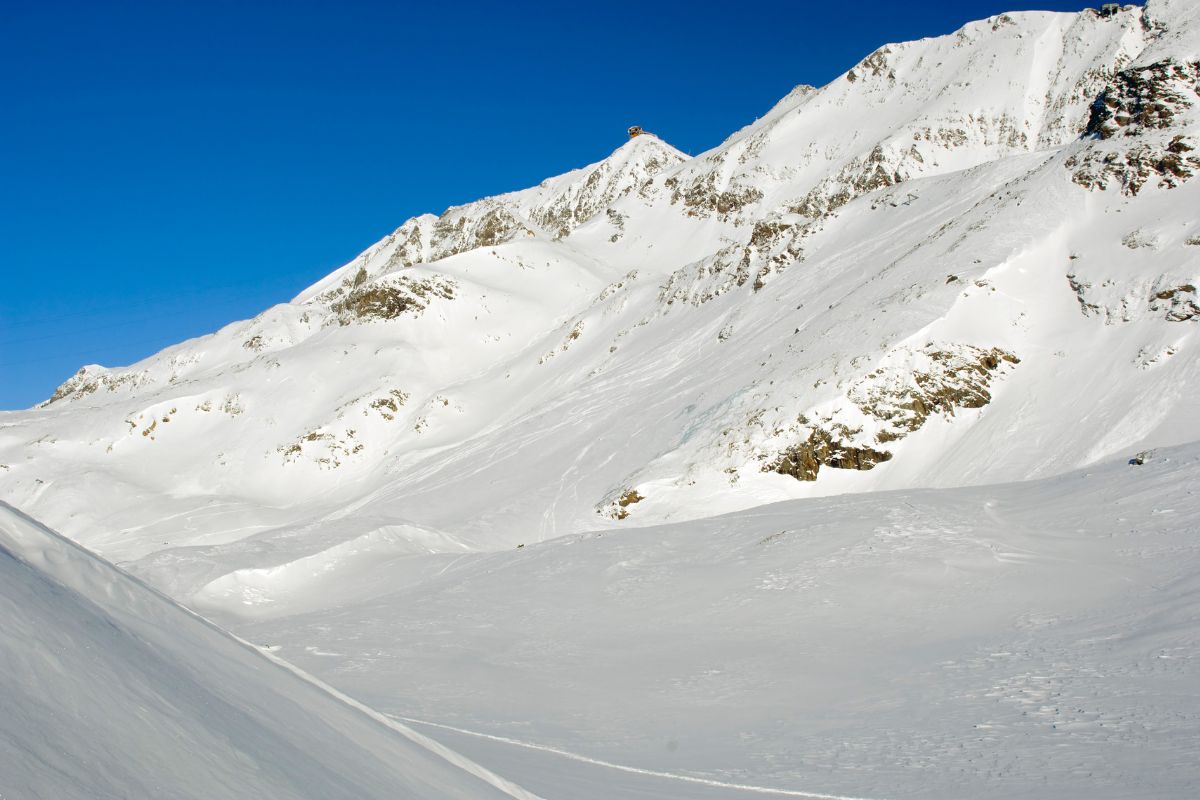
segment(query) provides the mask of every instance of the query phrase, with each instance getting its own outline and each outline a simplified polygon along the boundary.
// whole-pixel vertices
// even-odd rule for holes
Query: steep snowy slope
[[[1157,0],[1113,15],[1012,13],[968,25],[954,35],[883,47],[824,88],[801,87],[716,149],[690,160],[652,135],[636,137],[601,162],[525,190],[414,219],[293,301],[124,369],[85,367],[40,408],[0,416],[0,494],[183,598],[244,569],[330,576],[348,560],[499,548],[595,528],[694,518],[784,499],[916,486],[941,487],[1047,476],[1123,453],[1200,437],[1195,331],[1200,260],[1198,118],[1197,6],[1177,0]]]
[[[0,797],[18,799],[187,798],[424,798],[535,797],[420,736],[351,705],[310,681],[271,661],[4,504],[0,506],[0,734]]]

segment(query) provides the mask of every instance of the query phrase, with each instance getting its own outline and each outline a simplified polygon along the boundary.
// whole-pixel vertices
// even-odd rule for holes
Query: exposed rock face
[[[1150,306],[1153,311],[1163,313],[1166,320],[1175,322],[1192,321],[1200,320],[1200,307],[1197,303],[1197,292],[1195,286],[1188,284],[1180,286],[1164,289],[1157,292],[1151,301]]]
[[[866,157],[854,160],[841,169],[836,176],[824,180],[790,208],[793,212],[815,219],[826,217],[858,196],[899,183],[904,179],[899,167],[904,157],[890,157],[881,145],[877,145]],[[917,160],[921,159],[919,152],[913,147],[908,156]]]
[[[656,176],[688,159],[684,154],[650,134],[643,134],[603,161],[548,180],[533,188],[486,198],[446,209],[440,216],[426,214],[410,219],[350,264],[351,269],[366,268],[368,279],[376,279],[419,264],[427,264],[482,248],[491,248],[540,236],[552,239],[563,238],[591,219],[606,214],[616,229],[612,241],[621,239],[625,217],[611,206],[631,193],[647,196]]]
[[[931,343],[920,351],[893,353],[892,364],[879,368],[855,382],[846,395],[847,405],[829,411],[800,416],[801,434],[808,433],[803,442],[780,450],[762,469],[804,480],[815,480],[822,466],[839,469],[868,470],[891,459],[893,454],[874,445],[899,440],[921,428],[935,413],[952,418],[958,409],[978,409],[992,402],[991,385],[1003,366],[1019,364],[1017,357],[998,348],[984,349],[969,345],[939,346]],[[872,425],[851,424],[865,417]]]
[[[1189,282],[1177,282],[1179,277],[1160,276],[1157,280],[1131,283],[1126,281],[1109,279],[1094,284],[1072,273],[1066,276],[1084,316],[1100,318],[1107,325],[1132,322],[1150,316],[1170,322],[1183,322],[1200,320],[1200,309],[1194,284]]]
[[[1105,315],[1105,308],[1089,299],[1089,291],[1092,287],[1092,284],[1083,280],[1074,273],[1070,273],[1066,276],[1071,289],[1075,295],[1082,314],[1086,317],[1098,315]]]
[[[1085,133],[1097,140],[1093,146],[1067,160],[1074,182],[1090,189],[1104,189],[1116,184],[1126,195],[1135,196],[1148,184],[1172,189],[1191,177],[1200,166],[1200,158],[1193,155],[1197,144],[1186,135],[1173,132],[1191,112],[1200,94],[1200,62],[1179,63],[1165,60],[1148,66],[1127,69],[1117,73],[1092,107]]]
[[[1105,140],[1119,135],[1134,136],[1146,130],[1165,129],[1172,127],[1178,114],[1192,106],[1200,92],[1200,62],[1180,64],[1169,59],[1146,66],[1127,69],[1117,73],[1092,107],[1085,133]]]
[[[755,224],[748,243],[743,249],[737,266],[738,286],[743,285],[750,275],[754,275],[753,290],[762,289],[769,275],[781,272],[789,266],[803,259],[802,241],[817,230],[817,223],[808,222],[804,223],[789,221],[776,217]]]
[[[369,408],[379,413],[382,418],[388,421],[394,420],[399,411],[400,407],[405,405],[409,398],[409,394],[399,389],[391,389],[386,396],[374,399],[369,404]],[[362,414],[367,415],[366,408]]]
[[[854,68],[847,72],[846,79],[852,83],[857,81],[861,75],[868,75],[875,78],[885,78],[894,83],[896,78],[895,73],[888,64],[887,57],[892,52],[890,47],[884,46],[869,55]]]
[[[685,160],[682,154],[664,145],[651,134],[642,134],[638,152],[618,163],[602,162],[588,170],[585,177],[557,192],[530,212],[531,221],[558,238],[569,235],[578,226],[607,211],[612,215],[611,204],[635,191],[642,191],[654,177]]]
[[[81,367],[73,376],[58,387],[51,397],[42,404],[43,407],[64,399],[75,400],[91,395],[103,389],[109,392],[114,392],[121,388],[134,388],[150,381],[146,372],[128,372],[113,374],[106,368],[94,365]]]
[[[717,152],[695,162],[691,169],[675,172],[662,183],[671,205],[681,204],[689,217],[707,218],[712,217],[724,221],[737,221],[739,214],[764,198],[763,190],[752,184],[759,182],[743,170],[743,159],[762,145],[761,140],[753,140],[723,152]]]
[[[393,233],[385,242],[385,247],[394,243],[395,248],[385,263],[382,273],[386,273],[430,260],[430,249],[428,245],[428,232],[423,232],[422,218],[417,218],[408,221]]]
[[[887,424],[875,437],[881,442],[897,439],[922,427],[931,415],[954,416],[956,409],[980,409],[991,402],[990,386],[1001,365],[1020,363],[1017,357],[998,348],[984,349],[965,345],[947,348],[929,345],[920,353],[926,360],[924,369],[916,369],[907,374],[894,368],[878,370],[854,386],[849,393],[850,399],[865,413]]]
[[[1179,135],[1164,145],[1138,144],[1121,151],[1109,151],[1102,154],[1092,151],[1081,157],[1073,157],[1066,162],[1068,167],[1078,167],[1072,176],[1074,181],[1085,188],[1103,190],[1112,185],[1118,186],[1125,195],[1136,196],[1149,182],[1164,188],[1173,188],[1194,175],[1194,170],[1200,169],[1200,158],[1188,155],[1195,149],[1188,137]]]
[[[722,180],[716,169],[698,175],[687,181],[681,181],[678,176],[666,179],[665,185],[671,192],[670,199],[673,204],[682,202],[690,216],[714,216],[727,221],[748,206],[762,199],[762,191],[754,187],[740,185],[734,181]]]
[[[622,520],[630,517],[630,507],[646,499],[635,489],[626,489],[618,497],[608,502],[607,506],[598,506],[595,512],[615,520]]]
[[[279,447],[278,451],[283,457],[283,464],[291,464],[307,458],[320,469],[331,470],[340,467],[345,460],[357,455],[365,449],[365,445],[358,440],[355,429],[346,429],[337,434],[324,430],[311,431],[293,442]]]
[[[481,202],[468,206],[451,208],[442,214],[432,228],[431,259],[437,260],[481,247],[492,247],[509,241],[519,236],[533,236],[535,232],[509,209],[498,203],[481,210]]]
[[[640,502],[646,498],[638,493],[636,489],[628,491],[619,498],[616,503],[617,507],[616,518],[621,519],[627,518],[629,514],[628,507]]]
[[[755,224],[746,243],[726,246],[707,258],[679,269],[668,278],[659,291],[659,301],[665,309],[680,302],[699,306],[733,289],[744,286],[752,281],[752,291],[758,291],[765,286],[771,275],[779,274],[804,258],[803,242],[820,230],[820,223],[787,212],[773,215]]]
[[[357,283],[340,299],[335,300],[331,306],[337,322],[343,326],[358,322],[395,319],[405,313],[418,314],[425,309],[430,301],[436,298],[454,299],[454,282],[442,276],[433,276],[422,280],[405,276],[391,277],[370,283]]]
[[[423,263],[429,263],[481,247],[494,247],[520,237],[530,237],[536,235],[533,224],[523,219],[516,209],[510,207],[501,196],[447,209],[439,216],[425,215],[408,220],[378,245],[378,250],[389,254],[380,266],[370,270],[370,277],[379,277],[397,270]]]
[[[873,449],[869,447],[857,447],[838,440],[833,433],[819,428],[814,428],[806,441],[782,452],[776,461],[769,465],[769,470],[804,481],[815,481],[822,466],[840,469],[869,470],[878,464],[892,459],[890,452]]]

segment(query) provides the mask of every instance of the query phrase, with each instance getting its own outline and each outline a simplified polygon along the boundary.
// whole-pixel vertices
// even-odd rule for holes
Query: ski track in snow
[[[558,748],[460,728],[440,723],[400,716],[393,717],[405,723],[446,730],[461,734],[537,751],[549,753],[578,762],[634,774],[680,781],[716,788],[730,789],[752,793],[791,797],[810,798],[814,800],[882,800],[878,798],[871,798],[775,788],[733,783],[629,766],[593,758]]]

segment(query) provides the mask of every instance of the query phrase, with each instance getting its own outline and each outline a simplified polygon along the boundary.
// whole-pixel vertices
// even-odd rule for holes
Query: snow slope
[[[312,680],[274,662],[4,504],[0,508],[0,744],[0,796],[7,798],[265,798],[464,798],[535,797],[415,733],[342,700]]]
[[[1118,460],[1041,481],[953,489],[892,492],[792,501],[699,521],[571,536],[506,552],[423,556],[401,563],[360,564],[349,580],[391,587],[369,599],[338,600],[315,612],[281,597],[271,610],[235,595],[205,597],[204,611],[252,637],[279,644],[279,655],[547,797],[748,797],[811,793],[870,798],[1185,798],[1200,781],[1200,499],[1200,443],[1154,451],[1140,467]],[[755,793],[729,785],[780,790],[778,795]],[[723,790],[665,775],[725,784]]]

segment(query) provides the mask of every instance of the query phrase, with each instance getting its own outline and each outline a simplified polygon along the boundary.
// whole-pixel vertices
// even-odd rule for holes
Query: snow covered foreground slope
[[[1196,357],[1200,275],[1200,115],[1198,6],[1179,0],[1156,0],[1109,16],[1033,12],[1001,15],[934,39],[884,46],[825,88],[801,87],[713,151],[689,159],[654,136],[635,137],[605,160],[529,189],[415,218],[291,302],[123,369],[85,367],[40,408],[0,416],[0,496],[181,597],[192,594],[234,568],[275,568],[337,550],[377,549],[395,555],[502,548],[585,530],[701,517],[778,500],[918,486],[943,487],[1034,478],[1200,435],[1200,361]]]
[[[0,681],[0,797],[14,800],[132,798],[320,798],[535,798],[450,751],[344,701],[312,681],[267,658],[4,504],[0,504]]]
[[[343,581],[376,588],[369,598],[330,597],[320,610],[279,582],[263,581],[254,603],[239,593],[206,596],[204,611],[379,710],[394,715],[543,796],[578,800],[784,797],[810,793],[865,798],[1053,798],[1057,800],[1191,798],[1200,774],[1200,443],[1151,452],[1140,467],[1119,460],[1041,481],[953,489],[904,491],[792,501],[704,520],[567,537],[504,552],[428,556],[357,566]],[[747,784],[780,793],[750,792]]]

